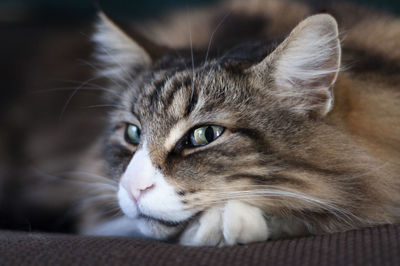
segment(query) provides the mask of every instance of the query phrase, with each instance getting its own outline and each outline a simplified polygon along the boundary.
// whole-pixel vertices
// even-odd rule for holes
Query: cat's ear
[[[101,65],[98,72],[99,75],[114,78],[119,78],[127,76],[132,67],[137,67],[149,65],[151,64],[151,58],[148,53],[113,22],[102,12],[99,12],[98,19],[92,39],[96,45],[96,49],[95,56]]]
[[[279,101],[291,110],[300,114],[304,114],[315,113],[322,116],[327,114],[332,108],[333,102],[333,86],[335,82],[340,68],[341,54],[340,42],[338,36],[338,27],[336,21],[332,16],[325,14],[320,14],[309,17],[300,23],[280,45],[268,56],[260,63],[253,67],[253,71],[262,81],[270,84],[272,93],[276,95]]]

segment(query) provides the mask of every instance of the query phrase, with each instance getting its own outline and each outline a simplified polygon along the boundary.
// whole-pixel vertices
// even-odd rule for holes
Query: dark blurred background
[[[1,115],[7,109],[20,90],[21,86],[21,81],[18,77],[22,72],[31,58],[37,54],[34,49],[40,49],[38,46],[40,41],[55,32],[87,24],[94,20],[95,15],[98,9],[102,9],[109,15],[114,18],[131,19],[137,20],[156,16],[171,9],[179,7],[189,8],[216,2],[218,0],[191,0],[187,1],[177,0],[156,0],[146,1],[142,0],[130,1],[112,1],[68,0],[63,1],[43,0],[0,0],[0,24],[1,44],[0,54],[2,61],[0,70],[2,74],[2,95],[0,105]],[[89,35],[90,31],[80,33]]]
[[[50,183],[54,182],[50,173],[72,169],[80,153],[84,151],[101,130],[106,111],[101,106],[100,92],[93,90],[81,89],[77,94],[75,90],[92,77],[91,56],[92,45],[89,38],[96,12],[100,8],[112,17],[127,21],[155,18],[164,13],[176,8],[192,8],[217,2],[219,0],[148,0],[112,1],[66,0],[62,1],[46,0],[0,0],[0,75],[1,79],[0,116],[0,228],[24,230],[71,231],[66,214],[55,213],[43,216],[40,209],[44,200],[41,188],[51,189]],[[400,0],[351,0],[365,6],[380,9],[393,14],[400,14]],[[302,0],[314,6],[322,6],[328,1]],[[59,207],[51,202],[46,202],[46,208]],[[43,183],[43,177],[49,179],[48,183]],[[55,188],[54,193],[59,193]],[[26,204],[27,199],[31,204]]]

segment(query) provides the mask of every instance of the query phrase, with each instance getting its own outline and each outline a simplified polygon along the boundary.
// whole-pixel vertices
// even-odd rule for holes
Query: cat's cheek
[[[168,183],[165,178],[160,172],[155,170],[154,178],[155,182],[154,183],[156,187],[141,197],[140,201],[138,201],[138,210],[145,215],[158,219],[165,220],[165,221],[182,222],[188,219],[193,216],[196,212],[192,210],[188,210],[176,193],[176,188]]]
[[[128,217],[132,218],[136,218],[138,215],[138,211],[136,206],[126,190],[122,185],[119,186],[118,195],[117,193],[119,205],[122,210]]]

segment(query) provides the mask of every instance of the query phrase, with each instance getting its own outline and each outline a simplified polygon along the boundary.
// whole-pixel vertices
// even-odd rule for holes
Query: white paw
[[[215,207],[208,210],[203,213],[199,220],[193,223],[185,230],[180,239],[180,244],[184,245],[193,246],[204,246],[202,245],[214,246],[218,245],[222,241],[222,237],[221,224],[222,224],[221,217],[222,208],[218,207]]]
[[[237,243],[244,244],[254,242],[264,241],[268,239],[269,235],[269,230],[267,225],[266,220],[261,209],[239,201],[229,201],[225,206],[222,216],[222,222],[223,220],[222,228],[224,239],[225,244],[230,245],[239,244]]]
[[[258,208],[239,201],[231,201],[222,207],[215,207],[205,211],[201,217],[187,228],[180,238],[180,243],[184,245],[196,246],[207,245],[218,246],[227,245],[242,244],[267,240],[269,236],[269,232],[267,224],[262,211]]]

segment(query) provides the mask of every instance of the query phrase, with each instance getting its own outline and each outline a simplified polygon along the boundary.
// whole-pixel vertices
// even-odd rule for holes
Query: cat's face
[[[324,178],[312,179],[327,170],[323,167],[310,170],[313,166],[312,158],[319,155],[307,155],[304,149],[314,149],[313,140],[320,137],[318,131],[314,132],[311,126],[317,124],[332,107],[332,86],[336,78],[340,62],[340,51],[335,20],[327,15],[315,16],[301,23],[284,42],[269,55],[245,67],[229,60],[213,59],[193,67],[180,61],[163,65],[152,61],[146,52],[103,16],[94,39],[99,43],[100,58],[105,63],[104,74],[109,77],[116,88],[113,103],[117,106],[111,115],[110,128],[105,139],[105,148],[113,175],[119,181],[118,196],[120,207],[126,215],[136,220],[144,234],[156,238],[166,238],[182,230],[187,223],[209,208],[236,199],[258,207],[267,212],[275,212],[309,207],[314,195],[321,193],[333,193],[323,186]],[[295,175],[302,170],[303,176]],[[302,196],[305,202],[298,201]],[[310,182],[314,186],[311,191]]]
[[[141,74],[142,80],[128,90],[122,91],[121,100],[122,108],[113,114],[113,122],[117,128],[110,135],[109,145],[114,145],[113,150],[120,154],[121,150],[127,150],[122,156],[111,154],[110,158],[118,158],[114,165],[120,184],[118,196],[121,208],[128,215],[132,217],[140,216],[145,223],[152,222],[170,226],[184,222],[204,210],[235,196],[227,194],[231,190],[236,191],[238,187],[245,188],[245,184],[254,185],[256,180],[260,181],[268,178],[268,173],[272,172],[278,159],[268,150],[258,121],[264,120],[265,125],[270,124],[264,112],[273,108],[273,102],[268,103],[268,97],[259,93],[258,89],[252,87],[249,80],[252,76],[247,73],[235,73],[213,61],[195,69],[171,70],[151,70]]]

